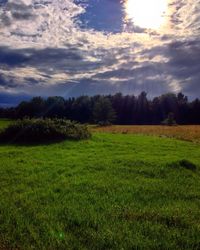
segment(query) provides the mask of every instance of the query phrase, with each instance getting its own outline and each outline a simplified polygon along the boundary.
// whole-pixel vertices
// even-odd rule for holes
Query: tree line
[[[106,124],[111,123],[125,125],[133,125],[160,124],[169,117],[173,117],[177,124],[200,124],[200,100],[196,99],[191,101],[188,100],[187,96],[181,93],[176,94],[172,93],[168,93],[148,100],[146,92],[141,92],[138,96],[132,95],[122,95],[121,93],[117,93],[114,95],[108,95],[104,96],[100,95],[92,96],[82,96],[75,98],[64,99],[64,97],[56,96],[45,98],[39,97],[35,97],[28,101],[21,102],[18,106],[10,108],[0,108],[0,117],[3,118],[20,119],[25,117],[36,118],[42,117],[53,118],[55,117],[60,118],[64,118],[82,123],[99,123]]]

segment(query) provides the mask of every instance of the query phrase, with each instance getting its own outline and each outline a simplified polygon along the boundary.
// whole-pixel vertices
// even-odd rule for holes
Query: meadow
[[[118,125],[114,125],[112,126],[108,126],[102,127],[94,126],[92,127],[92,131],[97,132],[120,133],[125,134],[133,134],[150,135],[163,137],[174,138],[182,140],[195,142],[199,143],[200,141],[200,126],[198,125],[188,125],[184,126],[184,125],[180,126],[176,126],[148,125],[135,125],[131,126],[131,125],[126,126]]]
[[[24,250],[35,249],[39,250],[74,249],[200,249],[200,144],[194,138],[189,141],[168,138],[165,132],[154,135],[148,132],[132,133],[125,128],[112,131],[115,127],[101,129],[93,128],[93,135],[91,139],[79,141],[66,141],[52,144],[34,145],[29,146],[0,144],[0,249],[7,250],[11,249]],[[8,125],[9,121],[0,121],[0,128]],[[182,164],[184,159],[193,165],[188,165]],[[187,133],[181,133],[188,137]],[[173,128],[178,130],[178,126]]]

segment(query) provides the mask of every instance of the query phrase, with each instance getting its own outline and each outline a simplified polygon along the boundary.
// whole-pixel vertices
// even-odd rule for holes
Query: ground
[[[200,145],[197,143],[162,137],[123,133],[117,133],[94,131],[92,139],[77,142],[65,141],[60,143],[31,146],[9,145],[0,144],[0,201],[0,249],[18,249],[22,250],[37,249],[60,249],[174,249],[200,249]],[[179,164],[184,158],[194,164],[197,169],[191,169]]]
[[[144,125],[126,126],[116,125],[114,126],[108,126],[102,127],[96,126],[92,126],[92,131],[97,132],[121,133],[124,134],[132,134],[153,135],[157,135],[155,136],[174,138],[189,141],[196,142],[200,143],[200,126],[198,125],[177,126],[158,126],[150,125],[148,126]]]

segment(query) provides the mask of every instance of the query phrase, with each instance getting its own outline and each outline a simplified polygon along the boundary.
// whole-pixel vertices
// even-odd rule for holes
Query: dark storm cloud
[[[199,70],[200,62],[200,40],[187,40],[189,41],[179,42],[181,41],[172,42],[169,46],[169,51],[170,65],[178,67],[178,68],[187,67],[188,71],[198,68]]]
[[[14,3],[15,2],[8,3],[6,7],[11,13],[13,18],[18,19],[25,19],[25,20],[29,19],[33,19],[34,15],[35,16],[32,12],[32,9],[30,5],[26,5],[22,2],[18,0],[18,2]]]
[[[48,68],[54,67],[52,68],[56,69],[63,70],[66,68],[67,64],[71,62],[72,61],[78,61],[82,60],[82,58],[78,53],[78,51],[70,51],[67,49],[56,48],[34,49],[30,48],[26,49],[13,49],[6,47],[0,47],[0,65],[6,65],[10,67],[19,67],[30,66],[48,71]]]
[[[161,64],[159,63],[155,63],[143,62],[143,66],[138,67],[131,69],[120,68],[116,70],[112,70],[104,72],[105,73],[96,74],[94,77],[101,79],[102,78],[106,78],[108,79],[113,77],[116,78],[120,79],[129,78],[134,78],[151,76],[155,76],[155,74],[162,73],[159,71],[163,70],[161,68]]]
[[[100,81],[89,78],[84,78],[86,79],[80,79],[80,81],[76,83],[61,84],[53,88],[53,94],[62,93],[61,95],[65,97],[76,97],[82,95],[96,95],[100,94],[104,95],[109,94],[113,94],[118,92],[122,92],[124,94],[133,94],[137,95],[143,91],[147,92],[149,97],[151,98],[156,95],[160,95],[164,89],[164,93],[169,92],[169,86],[165,84],[165,81],[161,79],[152,79],[154,80],[149,79],[146,83],[147,84],[141,83],[137,83],[136,79],[124,80],[118,81],[117,83],[113,84],[112,84],[110,80],[101,79]]]
[[[0,95],[0,107],[4,107],[15,106],[21,102],[22,100],[27,101],[25,100],[30,100],[31,98],[31,96],[24,93],[11,93],[1,92]]]
[[[0,65],[5,65],[11,69],[15,67],[25,68],[23,66],[35,68],[43,74],[43,80],[38,81],[33,77],[25,77],[24,82],[28,85],[35,85],[43,83],[48,85],[48,80],[55,74],[63,71],[68,72],[72,75],[78,72],[83,73],[89,70],[99,69],[103,66],[111,66],[111,69],[93,75],[92,79],[86,78],[77,78],[76,83],[71,84],[67,81],[57,87],[50,87],[55,90],[59,89],[63,94],[63,91],[70,95],[74,96],[76,91],[83,94],[85,93],[89,94],[94,93],[105,93],[107,84],[107,91],[113,93],[115,90],[124,92],[129,91],[139,92],[137,91],[144,89],[153,95],[153,93],[162,93],[162,91],[170,91],[169,85],[166,83],[169,76],[178,81],[181,81],[190,76],[190,85],[182,83],[182,88],[190,94],[190,89],[198,88],[198,83],[200,57],[198,51],[198,43],[193,41],[183,42],[173,42],[164,46],[157,46],[148,50],[146,49],[139,53],[144,57],[151,60],[145,60],[139,63],[133,61],[120,64],[117,69],[113,69],[112,66],[116,64],[116,59],[114,55],[122,55],[122,60],[128,56],[123,56],[123,50],[119,51],[115,50],[102,61],[98,63],[93,63],[89,61],[85,61],[81,55],[79,50],[75,48],[69,50],[57,48],[35,49],[12,49],[4,47],[0,48]],[[11,88],[15,87],[21,83],[7,77],[7,79],[0,79],[2,85]],[[158,56],[166,58],[168,62],[154,62],[150,61]],[[112,78],[119,79],[115,83],[115,85],[111,84]]]
[[[13,78],[12,77],[8,77],[2,74],[0,74],[0,87],[4,87],[4,89],[13,89],[17,87],[18,87],[18,82],[15,82]]]
[[[22,66],[29,61],[29,58],[24,54],[26,53],[21,53],[21,51],[16,49],[10,49],[6,47],[0,47],[0,63],[1,67],[5,65],[11,67],[17,67]]]
[[[56,48],[34,49],[30,48],[24,49],[14,49],[6,47],[0,47],[0,66],[7,66],[11,68],[16,67],[25,67],[29,66],[35,68],[44,73],[50,72],[52,74],[65,71],[72,74],[77,72],[81,73],[82,72],[86,72],[89,70],[93,70],[101,66],[106,66],[114,64],[116,61],[114,57],[109,56],[109,54],[105,57],[103,62],[94,62],[85,59],[82,54],[85,53],[77,48]]]
[[[31,85],[37,85],[38,84],[38,80],[35,79],[30,77],[26,77],[25,76],[24,81]]]
[[[18,0],[17,2],[13,2],[3,1],[0,5],[3,5],[4,3],[3,9],[4,7],[4,11],[0,16],[1,22],[1,26],[6,25],[6,26],[11,25],[14,20],[34,20],[35,16],[35,14],[33,14],[33,10],[31,6],[29,5],[24,4],[22,1]]]
[[[8,85],[8,81],[6,80],[2,74],[0,74],[0,86],[7,86]]]
[[[0,26],[0,27],[3,26],[7,26],[11,25],[12,22],[11,18],[4,13],[3,12],[0,16],[1,21]]]
[[[194,96],[200,96],[200,41],[198,40],[188,40],[190,41],[185,41],[183,42],[177,41],[170,44],[169,49],[169,61],[168,66],[173,77],[179,79],[182,83],[182,91]]]

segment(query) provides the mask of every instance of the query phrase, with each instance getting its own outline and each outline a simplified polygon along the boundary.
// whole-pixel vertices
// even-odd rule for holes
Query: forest
[[[119,93],[112,95],[81,96],[76,98],[71,98],[65,99],[59,96],[54,96],[46,98],[40,97],[34,97],[29,101],[24,101],[15,107],[0,108],[0,118],[19,119],[26,117],[29,118],[63,118],[83,123],[96,124],[94,123],[105,124],[134,125],[154,125],[161,124],[168,119],[172,119],[174,123],[182,125],[193,124],[200,124],[200,99],[196,99],[189,101],[188,97],[181,93],[176,94],[172,93],[168,93],[152,99],[149,99],[146,92],[142,92],[138,96],[132,95],[123,95]]]

